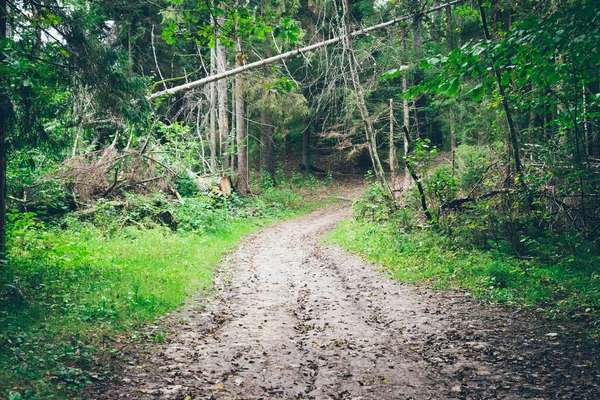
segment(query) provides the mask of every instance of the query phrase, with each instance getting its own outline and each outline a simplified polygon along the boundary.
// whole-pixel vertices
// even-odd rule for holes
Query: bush
[[[390,203],[387,200],[378,184],[372,184],[369,188],[353,201],[352,210],[353,208],[353,215],[356,219],[380,222],[389,220],[393,214],[393,210]]]
[[[199,192],[198,186],[189,176],[185,175],[174,180],[176,190],[179,192],[182,197],[191,197],[197,195]]]
[[[458,183],[457,179],[453,176],[450,166],[442,165],[433,171],[433,173],[423,178],[422,181],[425,193],[430,201],[429,205],[432,209],[436,209],[441,205],[455,199],[457,197]]]
[[[497,144],[484,146],[479,145],[475,146],[463,145],[458,146],[455,154],[456,170],[456,178],[458,186],[468,195],[473,189],[475,195],[486,192],[490,186],[494,186],[495,181],[498,176],[498,171],[491,168],[494,163],[501,167],[501,156],[505,151],[502,143],[495,143]]]
[[[174,204],[169,207],[171,210],[177,223],[177,229],[182,231],[197,232],[214,232],[225,229],[231,220],[231,217],[226,206],[221,199],[212,197],[206,195],[196,196],[197,197],[186,198],[184,202],[179,202]]]

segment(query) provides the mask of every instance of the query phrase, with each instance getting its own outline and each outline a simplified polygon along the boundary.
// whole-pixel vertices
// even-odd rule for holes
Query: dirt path
[[[461,293],[435,292],[387,280],[367,264],[338,250],[321,246],[319,236],[341,220],[350,217],[350,207],[345,205],[318,211],[264,230],[246,239],[221,275],[217,298],[201,311],[191,308],[169,318],[176,326],[169,339],[148,354],[134,354],[118,377],[106,388],[88,397],[110,399],[382,399],[510,398],[599,398],[597,357],[572,339],[565,339],[542,325],[520,322],[519,315],[467,302]]]

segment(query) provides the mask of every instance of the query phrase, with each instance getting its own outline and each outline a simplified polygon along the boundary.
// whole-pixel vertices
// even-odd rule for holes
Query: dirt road
[[[341,220],[350,217],[350,207],[346,205],[318,211],[264,230],[247,238],[226,264],[220,277],[218,294],[207,307],[199,311],[194,306],[168,319],[174,326],[169,339],[146,354],[133,354],[118,377],[108,386],[87,397],[110,399],[431,399],[466,398],[478,399],[501,398],[515,399],[528,398],[599,398],[597,355],[572,338],[563,337],[562,332],[536,322],[524,321],[521,315],[467,301],[463,293],[436,292],[387,280],[371,266],[336,249],[323,246],[319,237]]]

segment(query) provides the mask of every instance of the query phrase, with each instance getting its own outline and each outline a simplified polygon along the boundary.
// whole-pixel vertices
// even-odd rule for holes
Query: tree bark
[[[238,165],[237,182],[237,191],[242,196],[247,196],[249,191],[248,176],[248,153],[244,105],[243,88],[243,82],[242,75],[237,75],[235,80],[236,102],[236,121]],[[236,48],[237,52],[236,57],[236,67],[240,68],[243,64],[243,56],[242,37],[238,35]]]
[[[9,108],[9,98],[4,88],[0,84],[0,267],[5,263],[6,257],[6,198],[7,190],[6,186],[7,168],[7,116]],[[0,41],[6,38],[8,11],[7,9],[7,0],[0,0]],[[4,63],[4,55],[0,51],[0,63]]]
[[[220,152],[222,167],[226,172],[229,168],[228,145],[229,130],[228,115],[228,83],[226,79],[223,79],[217,82],[218,100],[218,125],[220,144]],[[216,45],[217,67],[217,75],[224,73],[227,69],[227,53],[225,47],[221,45],[221,40],[217,38]],[[217,20],[218,25],[222,26],[224,22],[224,17],[220,16]]]
[[[413,110],[414,114],[414,132],[417,138],[428,137],[426,128],[427,122],[427,113],[426,115],[427,99],[425,93],[420,93],[414,100],[414,106]],[[415,50],[417,60],[423,59],[423,28],[422,15],[418,13],[414,26],[414,52]],[[423,83],[425,78],[425,71],[417,64],[415,69],[413,85],[417,87]]]
[[[389,98],[389,121],[390,125],[389,130],[389,156],[390,178],[392,193],[393,194],[395,193],[398,185],[397,184],[398,160],[397,162],[396,148],[394,134],[394,122],[393,103],[393,99]]]
[[[236,141],[237,143],[236,136],[237,132],[236,128],[237,124],[237,113],[236,109],[237,105],[237,90],[232,86],[231,95],[231,118],[229,139],[230,141],[230,166],[232,171],[237,171],[237,160]],[[236,85],[238,77],[237,75],[233,84]]]
[[[410,133],[410,111],[408,99],[403,98],[403,127]],[[402,56],[402,64],[407,66],[407,59],[406,54],[407,50],[406,39],[407,30],[403,26],[402,33],[402,40],[401,44]],[[405,191],[411,187],[411,180],[407,165],[405,161],[404,179],[403,190]],[[402,88],[403,94],[406,94],[408,90],[408,84],[407,71],[404,69],[402,76]],[[405,138],[403,142],[404,158],[406,160],[409,150],[409,142]]]
[[[450,140],[452,167],[452,173],[454,176],[455,168],[455,154],[457,145],[457,141],[455,133],[455,120],[454,115],[451,111],[449,120],[450,130]],[[446,39],[448,51],[450,52],[454,49],[454,44],[452,30],[452,19],[451,8],[449,5],[446,9]]]
[[[408,157],[405,158],[406,165],[410,175],[413,179],[417,186],[419,192],[421,204],[423,211],[427,221],[432,221],[432,216],[427,206],[425,193],[419,178],[412,164],[412,163]],[[410,153],[410,142],[409,131],[404,126],[403,128],[405,139],[405,143],[409,143],[408,150]]]
[[[216,128],[217,106],[217,90],[215,82],[211,82],[209,87],[210,109],[209,120],[210,118],[209,127],[209,134],[210,152],[211,162],[210,160],[211,173],[216,173],[218,168],[217,159],[218,161],[217,149],[219,146]],[[214,47],[210,49],[210,72],[211,76],[215,74],[217,67],[216,50]],[[214,28],[215,22],[214,17],[211,17],[211,22]]]

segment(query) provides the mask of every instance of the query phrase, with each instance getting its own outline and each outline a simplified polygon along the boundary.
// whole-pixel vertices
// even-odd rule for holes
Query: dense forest
[[[598,338],[600,301],[600,3],[589,0],[480,0],[443,2],[427,0],[101,0],[0,0],[0,307],[0,398],[67,398],[109,375],[108,359],[120,351],[110,340],[121,335],[163,340],[161,332],[149,332],[145,323],[178,307],[194,293],[210,288],[216,263],[244,235],[278,219],[287,218],[336,201],[336,182],[368,181],[365,191],[353,203],[354,221],[341,224],[328,240],[386,266],[393,277],[410,282],[436,282],[440,287],[465,289],[482,299],[541,310],[546,316],[579,322],[588,336]]]

